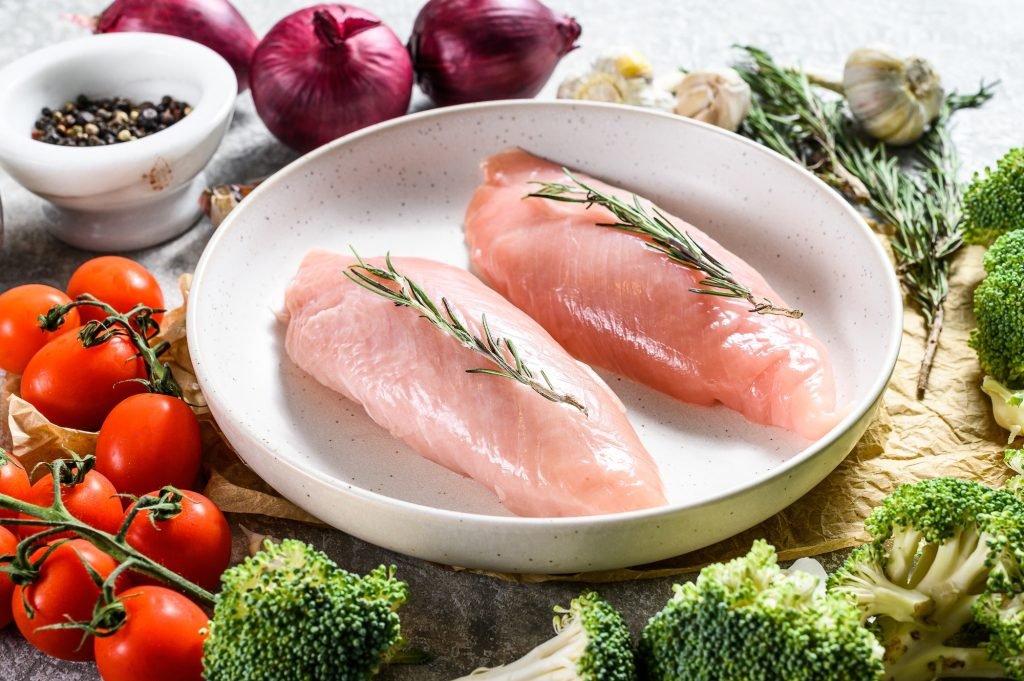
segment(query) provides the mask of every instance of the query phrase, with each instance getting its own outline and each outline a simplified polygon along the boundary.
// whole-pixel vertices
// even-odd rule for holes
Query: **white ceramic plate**
[[[259,187],[218,229],[196,269],[188,317],[189,345],[202,388],[221,427],[247,463],[285,497],[333,526],[381,546],[433,561],[502,571],[569,572],[616,568],[663,559],[713,543],[761,521],[797,499],[834,469],[862,434],[894,367],[901,333],[901,297],[890,264],[872,233],[841,198],[803,169],[738,136],[681,118],[633,108],[561,102],[501,102],[425,112],[366,129],[300,158]],[[483,486],[427,461],[373,423],[361,408],[317,383],[291,363],[283,351],[283,326],[275,319],[287,284],[307,250],[357,248],[362,255],[418,255],[467,267],[461,224],[466,203],[480,180],[479,161],[513,144],[633,190],[699,226],[756,266],[789,302],[804,310],[815,333],[827,343],[834,363],[841,400],[851,405],[850,415],[828,435],[813,444],[779,429],[754,425],[725,408],[688,406],[613,376],[604,376],[625,402],[637,431],[660,467],[670,504],[659,509],[572,519],[519,518],[509,514]]]

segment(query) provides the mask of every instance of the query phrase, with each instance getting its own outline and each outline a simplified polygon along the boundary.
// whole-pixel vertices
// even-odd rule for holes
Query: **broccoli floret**
[[[986,375],[981,388],[992,398],[994,417],[998,424],[1010,431],[1009,443],[1013,441],[1024,426],[1024,389],[1024,351],[1024,229],[1001,236],[989,250],[985,258],[986,277],[977,287],[974,294],[974,308],[977,326],[971,333],[968,344],[976,351],[981,366]]]
[[[983,260],[984,271],[989,274],[999,271],[1006,271],[1024,273],[1024,229],[1011,232],[999,237],[985,253]]]
[[[208,681],[351,681],[370,679],[401,642],[398,609],[407,599],[407,585],[394,577],[394,568],[381,566],[364,577],[344,571],[323,553],[300,541],[287,539],[277,544],[266,541],[263,550],[222,574],[222,589],[216,597],[214,613],[203,651],[204,678]]]
[[[746,556],[704,568],[695,582],[674,586],[675,593],[663,610],[650,619],[641,637],[638,659],[641,678],[662,681],[877,681],[882,676],[882,649],[869,630],[862,627],[858,609],[845,598],[826,594],[820,577],[801,572],[786,572],[779,569],[774,547],[759,539]]]
[[[867,547],[852,554],[845,565],[830,578],[829,593],[846,597],[858,607],[885,649],[885,679],[902,681],[929,681],[947,676],[1021,679],[1020,597],[1024,587],[1020,564],[1024,554],[1024,504],[1011,491],[991,489],[980,483],[949,478],[940,478],[900,487],[872,512],[865,525],[874,541]]]
[[[1006,484],[1006,488],[1013,491],[1024,501],[1024,449],[1007,449],[1004,455],[1004,461],[1017,475],[1009,479]]]
[[[1024,148],[1016,148],[1011,150],[998,161],[995,170],[986,167],[984,175],[976,173],[963,198],[963,208],[965,219],[965,239],[968,243],[989,244],[1000,235],[1013,230],[1024,228]]]
[[[985,373],[1011,389],[1024,388],[1024,268],[1016,272],[1008,270],[997,270],[987,275],[974,291],[974,309],[977,327],[971,333],[969,344],[976,352],[982,368]]]
[[[488,680],[517,681],[556,679],[563,681],[634,681],[636,677],[631,638],[628,627],[619,613],[596,593],[590,591],[573,600],[568,608],[556,607],[554,622],[556,635],[513,663],[489,669],[482,668],[456,681],[484,681]]]

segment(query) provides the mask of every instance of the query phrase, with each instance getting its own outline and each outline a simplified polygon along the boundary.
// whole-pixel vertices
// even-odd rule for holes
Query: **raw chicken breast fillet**
[[[559,166],[520,150],[507,150],[483,162],[484,182],[476,191],[466,212],[465,231],[473,266],[490,286],[540,323],[575,357],[629,378],[684,401],[700,405],[722,403],[758,423],[779,426],[813,440],[821,437],[838,422],[833,371],[825,346],[815,338],[806,322],[779,316],[750,313],[747,301],[689,292],[690,287],[700,287],[701,274],[676,263],[650,248],[643,237],[597,224],[616,221],[607,209],[523,196],[539,188],[530,181],[567,182]],[[679,229],[690,234],[758,296],[786,305],[759,273],[693,225],[669,216]],[[578,173],[585,183],[631,201],[629,193]]]
[[[536,374],[543,368],[557,389],[582,401],[589,415],[571,406],[550,401],[524,385],[506,377],[465,373],[473,368],[496,368],[486,357],[466,348],[407,307],[400,307],[350,281],[343,273],[355,258],[315,250],[307,255],[286,294],[288,321],[285,349],[293,361],[317,380],[363,406],[372,419],[427,458],[488,486],[513,513],[529,516],[569,516],[611,513],[658,506],[665,503],[657,468],[628,421],[622,403],[590,368],[571,357],[543,328],[465,270],[424,259],[391,258],[398,272],[419,283],[438,306],[444,297],[467,326],[479,337],[481,315],[485,315],[494,336],[511,339],[525,362]],[[384,268],[382,257],[365,261]]]

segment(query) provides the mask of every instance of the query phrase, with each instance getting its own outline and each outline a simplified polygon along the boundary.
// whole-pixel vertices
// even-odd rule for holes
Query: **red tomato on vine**
[[[129,397],[112,409],[100,429],[95,451],[96,469],[106,475],[121,492],[138,496],[167,485],[185,489],[193,487],[200,472],[202,446],[199,423],[192,409],[182,400],[165,395],[147,393]]]
[[[104,343],[87,348],[83,347],[76,330],[52,341],[35,354],[26,367],[21,382],[22,397],[33,405],[52,422],[65,427],[91,431],[97,430],[109,412],[120,402],[130,396],[147,391],[146,387],[137,381],[147,376],[145,364],[128,338],[116,336]]]
[[[124,608],[124,621],[113,635],[96,638],[93,645],[98,669],[104,681],[202,681],[202,663],[203,643],[207,634],[208,618],[200,608],[186,597],[172,590],[158,586],[138,586],[125,591],[119,596]]]
[[[151,518],[152,511],[142,510],[132,522],[126,536],[127,543],[158,563],[210,591],[216,591],[221,575],[228,565],[231,553],[231,533],[226,518],[213,502],[197,492],[181,491],[181,513],[166,519]],[[153,580],[141,575],[135,581],[148,583]],[[160,496],[162,491],[152,492],[148,496]]]
[[[105,580],[118,565],[115,560],[84,539],[74,539],[58,545],[42,563],[35,581],[27,586],[16,586],[11,596],[13,618],[18,628],[29,643],[46,654],[66,660],[85,661],[93,659],[92,635],[83,637],[83,630],[74,628],[44,629],[48,625],[65,623],[69,621],[87,622],[92,619],[93,608],[101,593],[85,564]],[[41,547],[32,553],[32,560],[41,559],[49,547]],[[126,577],[123,584],[122,588],[129,584]],[[31,617],[25,606],[31,608]]]
[[[101,256],[84,262],[73,274],[68,284],[67,293],[73,300],[82,294],[87,293],[106,303],[121,313],[127,313],[139,303],[155,309],[164,308],[164,298],[159,284],[155,278],[144,266],[127,258],[116,256]],[[102,321],[107,315],[99,307],[83,306],[78,308],[83,324],[91,320]],[[154,321],[159,322],[162,315],[158,313],[153,316]]]
[[[112,534],[116,534],[122,523],[124,515],[122,503],[117,490],[107,478],[95,470],[89,470],[79,484],[61,486],[61,499],[69,513],[85,523]],[[25,500],[38,506],[51,506],[54,499],[52,475],[48,474],[32,486]],[[17,532],[23,539],[43,530],[46,526],[24,525],[17,525]],[[50,541],[61,538],[74,536],[71,530],[48,537]],[[21,514],[20,518],[29,519],[33,517]]]
[[[79,312],[73,309],[66,315],[64,324],[55,331],[46,332],[39,328],[39,317],[54,306],[69,303],[70,299],[62,292],[50,286],[31,284],[11,288],[0,295],[0,369],[15,374],[23,373],[31,358],[50,341],[72,330],[79,325]]]

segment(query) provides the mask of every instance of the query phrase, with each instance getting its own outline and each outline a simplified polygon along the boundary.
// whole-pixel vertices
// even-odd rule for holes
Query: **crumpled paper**
[[[915,399],[917,374],[924,347],[925,331],[922,316],[908,306],[905,313],[903,343],[895,372],[878,413],[848,458],[817,487],[785,510],[749,530],[707,548],[654,564],[629,569],[572,575],[491,575],[525,583],[555,580],[598,582],[669,576],[695,571],[704,565],[743,555],[755,538],[765,538],[776,547],[784,561],[864,544],[863,520],[874,506],[901,484],[941,476],[970,478],[1000,487],[1013,472],[1001,462],[1006,433],[993,422],[989,399],[980,391],[981,371],[967,340],[973,326],[972,291],[983,276],[981,247],[963,248],[954,266],[942,335],[925,401]],[[260,514],[307,522],[319,522],[277,494],[239,459],[224,439],[205,406],[192,370],[185,338],[185,305],[166,314],[161,335],[171,343],[172,368],[202,422],[208,478],[204,493],[227,512]],[[1,416],[9,426],[14,451],[27,465],[61,456],[64,446],[83,454],[93,451],[95,434],[56,427],[17,396],[17,377],[7,377],[0,400]],[[186,303],[191,276],[184,274],[180,282]]]

